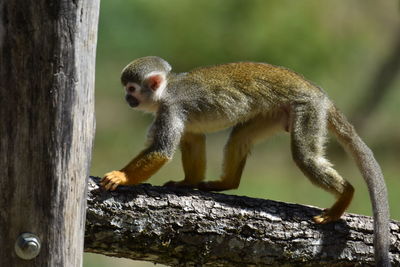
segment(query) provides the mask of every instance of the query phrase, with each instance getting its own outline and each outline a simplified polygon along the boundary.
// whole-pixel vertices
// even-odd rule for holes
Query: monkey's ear
[[[163,83],[165,79],[165,78],[163,75],[159,74],[152,74],[154,75],[149,75],[145,80],[145,85],[153,91],[157,91]]]

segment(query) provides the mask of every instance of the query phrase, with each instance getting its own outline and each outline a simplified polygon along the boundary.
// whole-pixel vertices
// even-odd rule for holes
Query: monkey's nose
[[[125,98],[130,107],[136,107],[140,104],[139,103],[138,99],[131,95],[126,95],[126,97]]]

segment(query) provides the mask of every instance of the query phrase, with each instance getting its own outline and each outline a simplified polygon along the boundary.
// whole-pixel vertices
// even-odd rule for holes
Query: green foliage
[[[120,168],[143,147],[146,130],[152,119],[150,115],[132,111],[124,102],[119,79],[120,71],[129,61],[142,56],[155,55],[163,57],[170,62],[176,72],[187,71],[195,67],[237,61],[258,61],[285,66],[298,72],[323,87],[339,106],[347,113],[366,93],[366,88],[390,46],[392,36],[400,22],[395,1],[352,0],[327,1],[311,0],[298,1],[286,0],[276,1],[254,0],[113,0],[101,2],[97,57],[96,90],[96,106],[97,128],[91,174],[100,176],[107,171]],[[279,136],[256,148],[248,161],[239,190],[230,193],[328,207],[334,201],[329,194],[313,186],[297,169],[291,159],[287,136]],[[389,186],[392,218],[400,219],[398,205],[400,198],[396,190],[400,185],[397,178],[400,170],[393,152],[379,143],[388,139],[397,141],[400,134],[399,122],[393,122],[392,114],[397,114],[400,101],[400,90],[393,90],[382,107],[374,116],[375,121],[362,135],[373,148],[383,168]],[[367,191],[353,161],[340,154],[332,157],[339,171],[356,186],[356,194],[350,212],[371,214]],[[215,180],[219,174],[225,133],[212,134],[208,140],[208,177]],[[170,179],[180,180],[182,176],[179,151],[173,161],[148,182],[159,185]],[[85,266],[90,266],[88,258]]]

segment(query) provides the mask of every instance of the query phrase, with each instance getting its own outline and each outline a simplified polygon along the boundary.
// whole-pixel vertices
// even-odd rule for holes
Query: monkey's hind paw
[[[329,209],[327,209],[320,215],[318,215],[313,217],[313,221],[318,224],[324,224],[332,222],[339,220],[340,216],[335,215],[337,214],[332,214]]]
[[[201,190],[204,191],[221,191],[233,189],[236,189],[238,185],[234,185],[227,183],[223,181],[209,181],[207,182],[203,182],[199,183],[197,187]]]
[[[109,190],[113,191],[120,185],[128,184],[127,183],[128,179],[125,173],[120,171],[113,171],[106,174],[105,175],[100,182],[100,184],[105,190]]]
[[[184,188],[196,188],[196,185],[192,184],[189,183],[184,180],[182,181],[172,181],[166,182],[163,186],[169,187]]]

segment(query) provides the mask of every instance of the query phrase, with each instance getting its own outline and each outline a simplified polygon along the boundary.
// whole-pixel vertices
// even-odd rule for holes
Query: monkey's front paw
[[[127,183],[128,179],[125,173],[120,171],[113,171],[106,174],[105,175],[100,182],[100,184],[105,190],[109,190],[113,191],[114,190],[120,185],[128,184]]]

